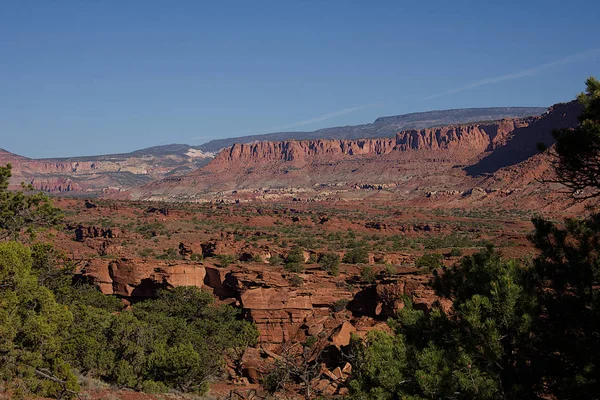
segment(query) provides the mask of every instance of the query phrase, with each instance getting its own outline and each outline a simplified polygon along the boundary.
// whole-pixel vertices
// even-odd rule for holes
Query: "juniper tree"
[[[552,132],[556,142],[555,154],[556,158],[552,164],[557,177],[557,181],[566,186],[574,197],[578,199],[588,199],[600,196],[600,81],[593,77],[589,77],[586,82],[586,92],[578,95],[577,100],[584,108],[579,120],[578,126],[574,129],[562,129]]]
[[[60,220],[62,215],[59,209],[53,206],[48,196],[42,193],[31,193],[33,187],[22,185],[22,190],[16,191],[11,191],[7,190],[11,175],[12,165],[8,164],[4,167],[0,167],[0,240],[9,238],[14,240],[18,240],[23,231],[32,235],[35,229],[55,226]]]

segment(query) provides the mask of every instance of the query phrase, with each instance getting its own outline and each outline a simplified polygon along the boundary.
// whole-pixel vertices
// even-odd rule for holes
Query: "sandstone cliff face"
[[[534,119],[529,117],[529,119],[509,120],[502,120],[497,122],[485,124],[475,124],[451,126],[418,130],[411,130],[397,133],[395,150],[462,150],[466,152],[482,152],[486,150],[490,150],[505,142],[509,134],[517,128],[528,126]]]
[[[90,260],[86,266],[84,275],[105,294],[117,295],[128,298],[146,298],[154,296],[159,289],[182,286],[193,286],[202,287],[207,272],[204,267],[195,263],[181,261],[177,263],[157,262],[151,262],[141,259],[131,259],[123,258],[108,262],[98,259]]]
[[[413,150],[449,150],[473,156],[486,150],[495,148],[499,144],[506,140],[508,135],[517,128],[526,127],[532,119],[522,120],[503,120],[493,123],[460,125],[399,132],[394,138],[348,140],[324,140],[261,142],[242,144],[235,144],[230,148],[220,152],[210,166],[227,167],[233,165],[249,163],[261,163],[277,161],[288,162],[299,164],[310,162],[311,158],[326,157],[331,157],[360,156],[380,156],[395,152],[403,152]]]
[[[222,151],[209,166],[213,168],[218,167],[227,168],[231,166],[250,163],[281,162],[287,162],[297,165],[305,165],[311,158],[325,156],[334,157],[360,155],[381,155],[389,153],[394,150],[395,141],[392,137],[383,139],[344,140],[287,141],[283,142],[261,142],[245,144],[234,144],[230,149]]]
[[[130,300],[152,297],[161,289],[182,286],[195,286],[209,290],[227,304],[238,304],[244,311],[245,318],[255,323],[260,335],[258,340],[263,344],[279,344],[292,341],[303,341],[308,336],[337,329],[331,339],[333,344],[339,347],[348,345],[350,336],[339,329],[340,322],[352,316],[346,311],[341,311],[344,315],[341,320],[332,310],[337,301],[344,299],[349,302],[348,307],[361,321],[355,327],[344,321],[344,323],[359,335],[363,335],[374,327],[374,322],[386,319],[404,306],[403,296],[411,296],[417,309],[430,310],[437,298],[432,289],[427,286],[429,276],[413,275],[396,278],[385,284],[368,285],[360,289],[347,289],[342,287],[343,278],[333,280],[322,271],[302,275],[304,282],[303,288],[290,287],[289,274],[279,268],[260,266],[217,268],[208,264],[182,261],[172,262],[161,262],[132,258],[122,258],[110,261],[99,259],[90,260],[82,271],[84,276],[106,294],[116,295]],[[445,301],[442,306],[447,310],[451,302]]]

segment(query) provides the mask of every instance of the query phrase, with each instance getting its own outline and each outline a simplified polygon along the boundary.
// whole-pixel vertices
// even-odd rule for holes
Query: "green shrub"
[[[307,336],[305,343],[304,342],[304,347],[309,348],[313,347],[318,341],[318,337],[317,337],[313,335],[308,337]]]
[[[352,264],[365,264],[369,262],[369,257],[367,249],[364,247],[356,247],[351,250],[345,254],[342,260],[343,263]]]
[[[168,248],[162,251],[164,252],[156,258],[160,259],[169,260],[181,259],[181,256],[177,250],[178,249],[172,248]]]
[[[304,256],[303,251],[300,247],[296,247],[287,255],[286,260],[285,259],[286,264],[300,264],[304,263]]]
[[[386,264],[385,269],[386,274],[391,277],[392,276],[396,275],[397,271],[397,267],[394,265],[390,264]]]
[[[319,263],[322,269],[328,272],[331,276],[336,276],[339,274],[340,260],[340,256],[335,253],[325,253],[320,257]]]
[[[157,236],[166,234],[167,230],[165,224],[158,222],[153,223],[143,223],[137,226],[135,230],[136,232],[141,234],[145,239],[149,239]]]
[[[450,256],[455,257],[459,257],[463,255],[463,251],[457,248],[453,248],[449,253]]]
[[[220,254],[222,255],[217,255],[216,257],[219,263],[218,264],[219,267],[224,268],[228,266],[234,262],[235,260],[234,256],[227,254]]]
[[[415,260],[415,266],[418,268],[426,268],[431,270],[440,268],[444,265],[442,263],[443,255],[436,253],[425,253],[423,256],[419,257]]]
[[[294,287],[300,287],[304,284],[304,280],[298,275],[294,274],[295,275],[291,275],[288,279],[289,284]]]
[[[362,269],[360,274],[363,281],[367,283],[372,283],[376,280],[376,276],[374,271],[372,267],[371,266],[367,266]]]
[[[305,270],[302,264],[298,263],[286,263],[284,268],[288,271],[296,273],[299,273]]]
[[[150,380],[146,380],[142,382],[141,391],[145,393],[152,394],[160,394],[164,393],[168,391],[168,387],[163,383],[161,382],[157,382]]]
[[[269,258],[269,264],[275,266],[281,265],[284,261],[283,259],[280,255],[276,254]]]
[[[334,312],[339,312],[346,309],[347,305],[349,304],[349,300],[347,299],[339,299],[333,303],[332,308]]]

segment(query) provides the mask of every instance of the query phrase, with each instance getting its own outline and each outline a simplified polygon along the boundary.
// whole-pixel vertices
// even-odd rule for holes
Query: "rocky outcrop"
[[[52,193],[61,193],[65,194],[71,192],[78,192],[83,190],[83,187],[69,178],[51,177],[46,178],[35,178],[27,182],[36,190]]]
[[[148,149],[126,154],[86,157],[80,157],[65,159],[31,159],[19,156],[0,149],[0,163],[5,164],[9,162],[13,164],[13,176],[10,183],[13,188],[18,188],[21,182],[32,185],[34,189],[51,193],[60,193],[64,195],[74,194],[82,191],[94,193],[116,192],[128,189],[167,176],[175,176],[189,172],[203,165],[205,159],[211,158],[213,154],[206,154],[189,146],[181,145],[183,147],[163,145],[164,149]]]
[[[313,306],[309,294],[293,290],[274,288],[257,288],[246,290],[241,296],[241,305],[247,312],[248,319],[256,324],[260,333],[259,341],[273,343],[280,343],[291,340],[296,334],[305,319],[313,314]]]
[[[426,311],[430,310],[436,302],[439,302],[441,307],[447,311],[451,308],[451,302],[438,298],[433,290],[428,284],[430,277],[422,275],[410,275],[386,282],[382,282],[376,285],[369,286],[357,293],[347,307],[355,313],[385,320],[390,317],[394,317],[398,311],[404,307],[404,298],[408,297],[412,299],[414,307],[421,310]]]
[[[81,272],[81,275],[97,286],[105,294],[116,295],[127,298],[146,298],[155,296],[158,289],[182,286],[192,286],[203,287],[206,274],[204,266],[194,263],[179,262],[173,263],[155,261],[151,262],[141,259],[132,259],[123,258],[110,261],[99,259],[90,260]]]
[[[396,141],[395,150],[405,151],[410,150],[455,150],[467,152],[481,152],[496,147],[506,139],[508,135],[517,128],[526,126],[534,119],[522,119],[520,120],[502,120],[494,123],[461,125],[406,131],[396,134]]]
[[[395,140],[391,138],[383,139],[341,140],[342,141],[330,140],[298,141],[274,142],[262,142],[246,144],[234,144],[231,148],[220,153],[215,160],[215,164],[223,163],[248,162],[278,161],[297,162],[306,161],[307,157],[327,155],[333,156],[340,155],[364,155],[368,154],[379,155],[388,153],[394,150]]]

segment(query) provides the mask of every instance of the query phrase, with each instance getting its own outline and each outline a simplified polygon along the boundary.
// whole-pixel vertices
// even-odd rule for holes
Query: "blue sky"
[[[312,130],[324,127],[372,122],[378,116],[448,108],[499,106],[546,106],[571,99],[582,90],[586,76],[600,76],[600,1],[582,1],[334,1],[158,1],[148,0],[56,1],[0,0],[0,148],[31,157],[55,157],[123,152],[168,143],[200,144],[212,139],[282,130]]]

